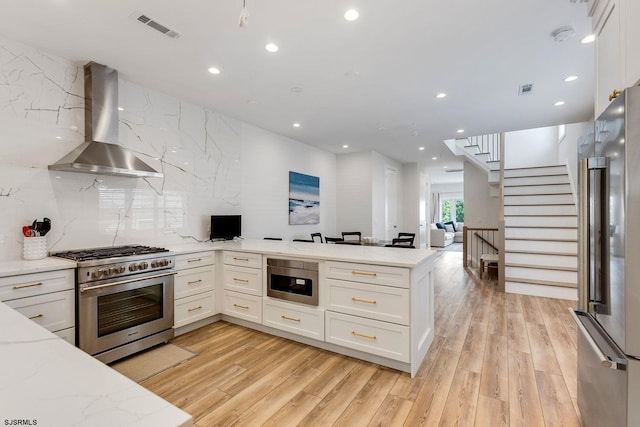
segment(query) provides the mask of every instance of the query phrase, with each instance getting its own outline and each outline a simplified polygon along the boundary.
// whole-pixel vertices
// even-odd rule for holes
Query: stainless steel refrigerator
[[[593,138],[579,146],[579,294],[578,310],[572,313],[578,327],[578,403],[584,427],[605,426],[640,426],[640,86],[624,90],[596,120]]]

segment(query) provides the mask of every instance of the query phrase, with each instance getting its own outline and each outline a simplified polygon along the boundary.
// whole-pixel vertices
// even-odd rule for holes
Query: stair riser
[[[488,182],[491,183],[499,183],[500,181],[500,171],[490,171],[488,174]]]
[[[551,205],[542,205],[538,206],[504,206],[504,215],[525,215],[529,216],[540,215],[576,215],[576,210],[575,206],[569,205],[561,205],[557,206]]]
[[[504,195],[516,195],[539,194],[548,194],[571,193],[571,189],[570,185],[566,184],[560,185],[533,185],[510,187],[504,187]]]
[[[535,168],[515,169],[505,169],[505,177],[513,177],[532,176],[536,176],[557,174],[561,174],[566,173],[566,166],[550,166],[546,167]]]
[[[565,204],[574,204],[573,196],[570,194],[559,195],[533,195],[511,196],[505,196],[504,199],[505,206],[508,205],[542,205]]]
[[[557,298],[567,300],[577,300],[577,292],[576,288],[553,286],[537,285],[514,282],[507,282],[505,284],[505,292],[510,293],[545,297],[550,298]]]
[[[543,239],[573,240],[577,240],[577,229],[561,229],[539,228],[505,228],[505,238]]]
[[[577,227],[577,217],[535,217],[537,216],[529,217],[523,216],[525,217],[505,217],[505,227],[520,226],[540,226]]]
[[[569,268],[577,268],[577,256],[571,256],[550,255],[536,254],[531,254],[513,253],[505,252],[505,264],[515,264],[528,265],[543,266]]]
[[[575,286],[577,283],[577,273],[564,271],[536,269],[532,268],[510,267],[506,266],[505,269],[505,277],[516,280],[519,279],[533,280],[558,282],[565,283],[569,286]]]
[[[487,162],[487,164],[489,168],[489,170],[494,171],[499,171],[500,169],[500,162]]]
[[[519,185],[529,185],[560,184],[569,184],[569,179],[567,173],[562,175],[547,175],[531,177],[504,177],[504,186]]]
[[[541,241],[519,240],[511,240],[505,239],[505,252],[514,251],[524,251],[545,252],[549,252],[573,255],[577,255],[577,243],[573,242],[555,242]]]

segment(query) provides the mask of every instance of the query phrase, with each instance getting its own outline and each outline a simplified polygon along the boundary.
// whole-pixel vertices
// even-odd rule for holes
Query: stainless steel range
[[[173,338],[175,254],[165,249],[138,245],[98,248],[54,253],[51,255],[76,261],[78,265],[76,272],[77,318],[77,343],[81,349],[106,363],[116,360]]]

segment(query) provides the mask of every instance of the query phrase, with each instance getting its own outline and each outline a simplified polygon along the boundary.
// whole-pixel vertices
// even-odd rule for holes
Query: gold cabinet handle
[[[248,280],[237,278],[234,277],[233,280],[236,281],[245,283],[249,283],[249,280]]]
[[[302,321],[300,320],[302,319],[291,318],[284,315],[281,315],[281,318],[287,320],[298,322]]]
[[[41,282],[39,282],[37,283],[25,285],[17,285],[13,286],[13,290],[27,288],[31,287],[40,286],[44,284]]]
[[[376,340],[377,338],[376,336],[372,336],[358,333],[354,331],[352,331],[352,335],[361,337],[373,340]]]
[[[617,89],[614,89],[612,93],[609,96],[609,100],[610,102],[614,99],[618,97],[621,93],[621,91]]]
[[[190,312],[202,309],[203,308],[202,306],[198,306],[198,307],[188,309],[188,312]]]
[[[190,259],[186,261],[189,263],[194,262],[198,262],[202,261],[202,258],[199,258],[195,259]]]
[[[234,303],[233,306],[237,308],[240,308],[248,310],[249,308],[248,306],[244,306],[240,305]]]
[[[44,315],[43,314],[39,314],[34,316],[29,317],[29,319],[33,320],[34,319],[44,317]]]
[[[249,259],[247,258],[243,258],[233,257],[234,260],[239,261],[249,261]]]
[[[360,302],[370,304],[377,304],[377,301],[373,300],[367,300],[361,299],[354,297],[352,297],[352,301],[356,302]]]
[[[375,277],[377,276],[377,273],[366,272],[358,271],[353,270],[352,273],[354,275],[362,275],[366,276]]]
[[[189,285],[202,282],[202,279],[198,279],[200,280],[190,281],[188,282],[188,286]]]

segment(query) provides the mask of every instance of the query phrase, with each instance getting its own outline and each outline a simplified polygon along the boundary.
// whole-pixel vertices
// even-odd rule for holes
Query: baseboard
[[[577,289],[575,288],[568,288],[557,286],[550,286],[511,282],[505,282],[505,292],[510,293],[528,295],[560,299],[573,300],[578,300]]]

